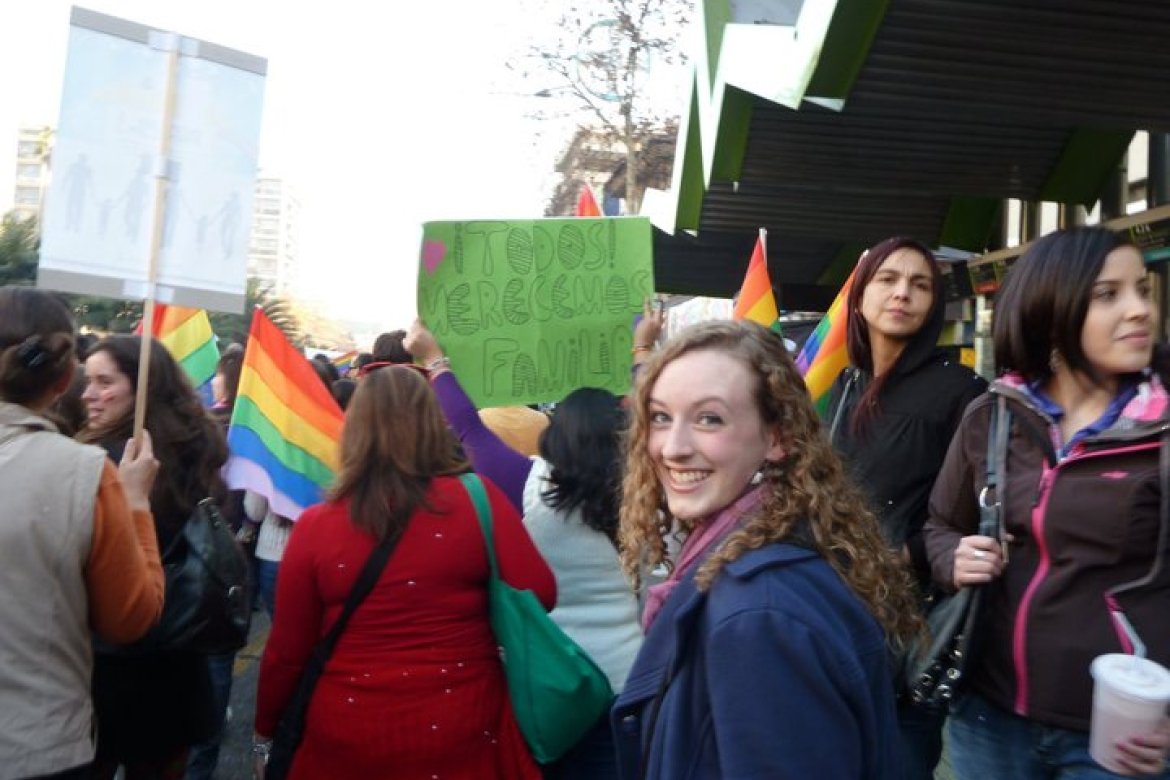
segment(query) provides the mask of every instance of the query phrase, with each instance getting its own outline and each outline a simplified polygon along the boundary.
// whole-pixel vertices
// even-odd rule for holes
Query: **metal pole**
[[[1101,212],[1100,210],[1101,221],[1108,221],[1125,215],[1128,201],[1128,169],[1127,160],[1125,155],[1110,175],[1100,200]]]
[[[1042,201],[1021,201],[1020,245],[1039,238],[1041,227],[1041,217]]]
[[[1058,224],[1062,228],[1066,229],[1084,225],[1086,220],[1086,213],[1083,207],[1075,203],[1060,203]]]
[[[1149,143],[1147,191],[1147,209],[1170,202],[1170,134],[1150,132],[1149,137]]]

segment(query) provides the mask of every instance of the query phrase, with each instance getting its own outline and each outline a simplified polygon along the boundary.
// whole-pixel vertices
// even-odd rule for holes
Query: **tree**
[[[245,309],[243,314],[237,314],[218,312],[209,312],[209,318],[212,329],[222,346],[233,342],[246,343],[251,324],[252,314],[257,307],[263,310],[276,327],[280,329],[294,346],[300,347],[305,339],[289,301],[274,294],[271,289],[255,278],[249,278],[246,283],[245,298]]]
[[[13,212],[7,212],[0,221],[0,285],[31,285],[35,283],[39,252],[39,233],[36,220],[32,218],[22,220]]]
[[[563,93],[576,111],[625,152],[624,188],[627,214],[639,213],[641,197],[640,176],[643,153],[651,138],[677,119],[679,106],[666,106],[654,97],[669,92],[667,85],[674,71],[686,61],[678,42],[694,10],[690,0],[608,0],[602,3],[570,3],[558,20],[550,45],[534,46],[523,58],[523,64],[509,64],[528,83],[542,77],[553,82],[533,96],[547,98]]]
[[[65,300],[72,310],[79,326],[91,331],[107,333],[131,333],[141,320],[143,311],[142,302],[87,295],[65,295]]]

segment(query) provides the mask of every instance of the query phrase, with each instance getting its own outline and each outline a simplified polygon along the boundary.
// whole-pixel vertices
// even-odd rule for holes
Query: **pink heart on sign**
[[[445,257],[446,251],[446,246],[442,241],[432,240],[427,240],[423,242],[422,254],[423,264],[428,274],[434,275],[434,273]]]

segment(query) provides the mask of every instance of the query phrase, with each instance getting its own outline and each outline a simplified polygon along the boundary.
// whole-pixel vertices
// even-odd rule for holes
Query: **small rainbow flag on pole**
[[[332,363],[342,377],[346,376],[353,364],[359,354],[357,350],[351,350],[331,359]]]
[[[753,321],[780,333],[779,314],[767,266],[766,241],[766,231],[761,229],[734,307],[732,318],[738,320],[745,319]]]
[[[151,334],[162,343],[181,366],[205,402],[210,405],[210,381],[214,377],[220,353],[205,309],[200,309],[164,304],[156,302]],[[141,323],[137,332],[141,333]]]
[[[225,471],[229,488],[251,490],[265,496],[273,512],[295,520],[307,506],[319,502],[336,471],[343,412],[306,359],[258,307],[253,315],[237,397],[228,432],[228,443],[232,454]]]
[[[580,217],[601,217],[603,215],[588,184],[582,185],[576,207],[575,216]]]
[[[828,311],[808,338],[796,360],[797,367],[803,375],[810,394],[819,412],[824,413],[827,408],[830,389],[837,376],[848,364],[848,355],[846,346],[847,300],[854,276],[855,270],[848,278],[830,306]]]

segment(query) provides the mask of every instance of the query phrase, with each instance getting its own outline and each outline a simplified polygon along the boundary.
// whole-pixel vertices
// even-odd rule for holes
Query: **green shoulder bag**
[[[472,473],[460,477],[474,504],[484,537],[490,568],[488,595],[491,627],[500,650],[515,719],[537,762],[549,763],[561,757],[591,729],[612,704],[613,692],[606,676],[581,647],[562,631],[549,616],[533,591],[515,589],[500,578],[494,544],[491,509],[483,483]]]

